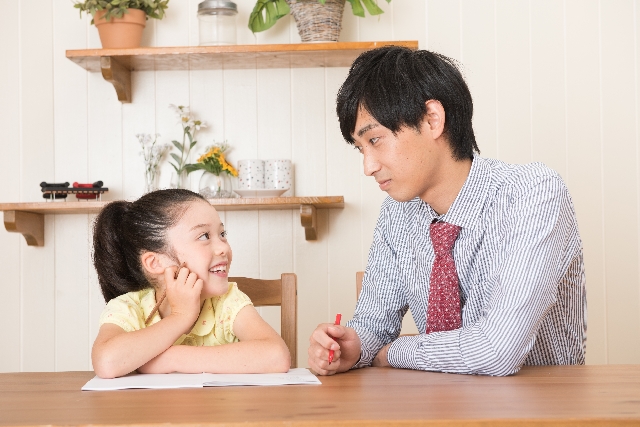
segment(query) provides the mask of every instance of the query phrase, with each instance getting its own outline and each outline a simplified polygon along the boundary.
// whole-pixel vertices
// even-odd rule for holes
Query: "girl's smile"
[[[210,273],[215,275],[219,277],[228,277],[227,270],[227,265],[229,265],[225,262],[226,263],[221,263],[215,266],[209,270]]]
[[[176,259],[186,263],[186,267],[203,281],[201,300],[225,294],[228,290],[228,274],[232,259],[232,252],[226,237],[226,232],[218,214],[214,207],[205,201],[196,201],[191,203],[175,225],[167,231],[167,241]]]

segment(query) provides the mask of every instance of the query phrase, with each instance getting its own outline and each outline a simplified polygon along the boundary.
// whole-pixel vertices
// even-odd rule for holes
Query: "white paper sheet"
[[[208,373],[196,374],[182,374],[178,373],[164,374],[131,374],[123,377],[112,379],[103,379],[96,376],[85,384],[81,389],[85,391],[115,390],[139,388],[154,389],[187,388],[192,388],[228,386],[248,386],[291,385],[322,384],[307,368],[295,368],[286,373],[252,374],[212,374]]]

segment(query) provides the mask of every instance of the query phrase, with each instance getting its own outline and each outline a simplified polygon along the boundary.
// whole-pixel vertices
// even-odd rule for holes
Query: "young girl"
[[[245,373],[286,372],[290,366],[290,354],[283,340],[258,314],[248,297],[237,288],[236,284],[227,282],[232,255],[223,225],[216,210],[201,196],[188,190],[170,189],[149,193],[134,202],[116,201],[105,206],[95,221],[93,259],[102,292],[107,304],[100,318],[100,329],[92,350],[92,362],[96,374],[103,378],[114,378],[136,370],[141,373],[161,373],[178,372]]]

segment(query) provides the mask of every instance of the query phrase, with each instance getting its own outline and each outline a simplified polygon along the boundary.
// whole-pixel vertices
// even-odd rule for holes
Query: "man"
[[[438,54],[398,47],[385,47],[365,52],[355,61],[337,96],[337,110],[344,139],[362,152],[365,174],[372,176],[389,196],[383,203],[373,239],[362,287],[353,319],[344,326],[320,324],[310,337],[309,368],[324,376],[370,365],[469,374],[508,375],[517,372],[522,365],[584,364],[586,337],[586,300],[582,246],[570,196],[560,176],[542,164],[514,165],[479,157],[472,125],[473,104],[469,90],[453,61]],[[399,337],[402,319],[410,308],[420,335]],[[332,363],[328,361],[329,349],[335,351]]]

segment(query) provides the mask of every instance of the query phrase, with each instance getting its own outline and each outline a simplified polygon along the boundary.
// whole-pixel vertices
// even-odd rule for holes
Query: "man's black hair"
[[[396,46],[387,46],[363,52],[354,62],[345,81],[338,92],[337,99],[337,112],[343,137],[350,144],[354,144],[353,136],[359,108],[363,108],[383,126],[396,133],[403,127],[409,127],[419,131],[426,114],[426,100],[436,100],[441,103],[445,111],[444,133],[452,149],[453,157],[457,160],[472,159],[474,151],[479,153],[472,125],[473,105],[470,92],[454,60],[445,56],[424,50],[417,50]]]

